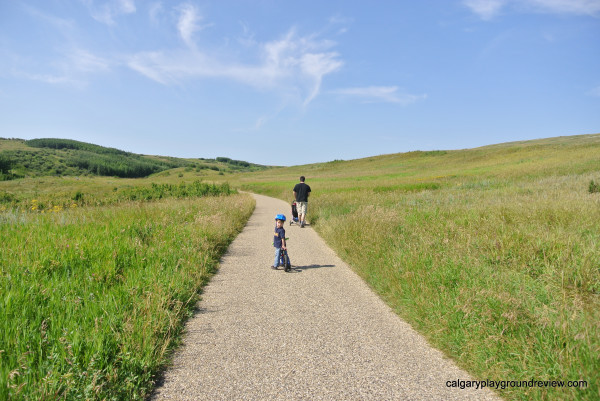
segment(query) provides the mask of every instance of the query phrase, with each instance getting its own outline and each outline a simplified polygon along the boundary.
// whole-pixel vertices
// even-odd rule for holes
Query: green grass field
[[[589,192],[590,181],[600,181],[600,138],[599,134],[503,144],[474,149],[454,151],[415,152],[268,170],[258,173],[236,175],[230,182],[245,189],[291,201],[293,186],[303,174],[314,191],[309,202],[308,220],[333,249],[400,315],[431,342],[480,380],[555,380],[586,381],[587,388],[506,388],[498,393],[510,400],[600,400],[600,194]]]
[[[184,320],[192,314],[201,289],[215,270],[221,255],[252,213],[255,201],[248,195],[231,193],[228,186],[194,183],[189,176],[188,182],[171,186],[123,180],[114,179],[110,185],[101,179],[67,180],[76,187],[56,186],[57,178],[17,180],[4,183],[3,192],[17,198],[0,203],[0,267],[0,399],[80,399],[115,400],[144,399],[152,389],[154,379],[168,360],[170,351],[179,343]],[[115,196],[115,193],[144,195],[135,201]],[[72,199],[73,192],[83,194],[79,201]],[[22,191],[13,191],[15,184]],[[206,186],[209,192],[200,193]]]
[[[236,187],[292,201],[292,188],[302,174],[314,190],[309,203],[308,221],[346,262],[403,318],[478,380],[557,380],[582,381],[579,388],[506,388],[498,392],[509,400],[600,400],[600,193],[591,190],[600,182],[600,134],[502,144],[467,150],[414,152],[243,173],[179,167],[140,180],[109,177],[39,176],[0,182],[0,270],[0,399],[144,399],[179,339],[184,321],[192,313],[199,292],[216,267],[220,255],[249,218],[255,204],[250,196],[236,194],[230,188]]]

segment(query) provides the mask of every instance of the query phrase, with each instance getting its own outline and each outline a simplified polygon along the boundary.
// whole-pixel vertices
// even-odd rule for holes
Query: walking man
[[[300,227],[303,228],[305,224],[305,219],[307,211],[307,204],[311,189],[309,185],[305,184],[305,177],[301,175],[300,179],[300,183],[296,184],[294,188],[293,187],[293,192],[296,202]]]

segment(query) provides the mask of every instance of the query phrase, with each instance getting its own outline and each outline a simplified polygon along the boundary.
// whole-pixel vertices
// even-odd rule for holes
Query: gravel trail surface
[[[291,218],[290,205],[280,200],[254,194],[256,208],[247,225],[234,241],[221,261],[219,271],[205,288],[197,314],[187,322],[183,345],[175,354],[172,365],[166,372],[151,399],[157,400],[499,400],[498,396],[486,389],[447,387],[447,381],[474,380],[430,345],[376,296],[370,289],[323,241],[310,226],[285,225],[293,271],[289,273],[269,268],[275,255],[272,243],[275,215],[280,212]]]

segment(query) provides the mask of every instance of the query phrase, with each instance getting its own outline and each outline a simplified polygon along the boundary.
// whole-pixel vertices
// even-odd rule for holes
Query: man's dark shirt
[[[297,184],[296,184],[293,190],[296,194],[296,201],[299,202],[307,202],[308,200],[308,195],[311,191],[311,190],[310,186],[302,182]]]

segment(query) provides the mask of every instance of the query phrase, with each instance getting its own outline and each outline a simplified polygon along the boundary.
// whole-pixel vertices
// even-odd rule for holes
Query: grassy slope
[[[226,180],[230,172],[262,170],[268,167],[254,164],[245,167],[212,159],[180,159],[171,157],[132,155],[138,158],[142,157],[146,159],[164,163],[181,164],[182,167],[173,168],[153,174],[144,178],[121,178],[110,176],[100,176],[65,164],[69,157],[84,157],[85,152],[80,152],[76,149],[55,149],[30,147],[22,139],[0,139],[0,156],[22,152],[17,161],[13,172],[22,178],[3,181],[0,173],[0,210],[15,207],[22,209],[31,209],[33,199],[39,209],[50,209],[54,206],[67,207],[76,199],[80,205],[97,206],[106,204],[108,199],[116,198],[120,193],[140,186],[147,187],[152,183],[161,184],[169,184],[190,183],[198,180],[205,181]],[[112,149],[89,145],[93,147],[108,151]],[[56,171],[63,171],[59,175]]]
[[[600,179],[600,134],[501,144],[468,150],[406,153],[269,170],[257,173],[237,175],[231,182],[249,190],[291,200],[291,190],[299,175],[305,175],[313,190],[309,211],[310,223],[329,243],[394,309],[432,342],[480,379],[501,380],[587,380],[588,389],[509,388],[501,391],[508,399],[598,399],[600,376],[600,195],[588,193],[589,181]]]
[[[67,140],[47,140],[58,142],[66,142],[73,146],[79,145],[82,149],[59,149],[44,147],[33,147],[26,141],[19,139],[10,139],[0,138],[0,157],[8,158],[12,165],[11,172],[20,177],[64,176],[99,175],[95,168],[83,168],[81,162],[87,160],[106,165],[130,165],[132,168],[141,164],[154,167],[156,172],[178,167],[186,167],[188,171],[207,171],[211,170],[224,172],[241,171],[254,171],[267,168],[264,166],[242,162],[248,165],[242,166],[234,160],[224,162],[213,159],[196,158],[186,159],[162,156],[142,155],[124,152],[117,149],[103,147],[82,142]]]

